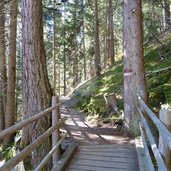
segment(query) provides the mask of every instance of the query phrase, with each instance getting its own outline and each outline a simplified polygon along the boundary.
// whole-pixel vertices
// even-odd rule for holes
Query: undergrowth
[[[157,109],[157,110],[161,108],[161,105],[168,104],[166,105],[171,105],[171,69],[159,72],[153,72],[164,68],[171,67],[171,34],[167,34],[160,39],[163,45],[160,44],[156,41],[154,39],[152,43],[145,47],[145,71],[147,75],[146,77],[147,83],[147,89],[148,93],[149,101],[152,107]],[[73,98],[79,99],[77,105],[76,105],[78,109],[82,110],[89,115],[94,116],[92,115],[97,115],[100,117],[109,117],[105,114],[107,113],[106,105],[103,96],[104,94],[108,94],[115,93],[118,101],[118,106],[119,110],[123,110],[123,67],[121,62],[117,64],[99,77],[94,78],[88,81],[84,84],[77,88],[73,93]]]

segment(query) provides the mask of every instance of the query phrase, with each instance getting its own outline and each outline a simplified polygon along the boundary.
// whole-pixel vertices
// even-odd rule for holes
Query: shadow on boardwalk
[[[70,107],[66,107],[64,104],[61,108],[61,116],[67,116],[67,121],[65,125],[62,126],[66,129],[70,136],[78,142],[78,150],[67,169],[67,171],[139,171],[138,161],[135,146],[133,141],[127,137],[123,136],[116,128],[109,127],[103,127],[99,128],[94,124],[87,122],[86,121],[83,113],[81,113]]]

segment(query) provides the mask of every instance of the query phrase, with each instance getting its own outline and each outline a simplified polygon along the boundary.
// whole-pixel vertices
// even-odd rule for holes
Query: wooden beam
[[[141,118],[141,123],[146,132],[146,134],[150,143],[151,147],[152,150],[158,165],[158,170],[161,171],[167,171],[167,169],[164,162],[162,158],[155,142],[153,136],[147,123],[140,109],[138,108]]]
[[[163,138],[162,135],[159,135],[159,150],[165,162],[166,166],[169,171],[171,171],[171,150],[169,150],[169,148],[167,144]],[[170,132],[171,130],[171,111],[167,110],[160,110],[159,115],[159,117],[162,123],[167,127]]]
[[[148,166],[149,170],[147,171],[155,171],[154,166],[151,159],[147,144],[145,138],[144,132],[140,124],[140,128],[142,140],[144,148],[145,156],[147,160],[147,163],[145,163],[145,166],[148,162]]]
[[[57,143],[60,139],[60,135],[59,126],[52,134],[52,148],[56,146]],[[56,122],[57,124],[60,118],[59,114],[59,110],[60,109],[56,108],[52,111],[52,126],[56,125]],[[53,158],[52,156],[53,160],[53,166],[59,158],[61,153],[61,150],[60,145],[57,150],[56,150],[54,154],[53,152]],[[59,100],[57,96],[53,96],[52,99],[52,107],[56,105]]]
[[[6,129],[0,132],[0,139],[2,139],[6,136],[14,133],[18,130],[22,129],[23,127],[33,122],[34,121],[38,120],[39,119],[55,109],[61,104],[59,103],[57,104],[56,105],[45,110],[29,118],[24,120],[13,126],[8,128],[9,129]]]
[[[61,156],[60,161],[60,162],[55,165],[54,166],[51,171],[61,171],[65,170],[69,163],[75,153],[77,149],[77,143],[74,142],[70,144],[70,145],[64,154]]]
[[[47,155],[38,166],[35,170],[36,171],[41,171],[43,168],[47,163],[52,156],[58,149],[60,145],[64,139],[67,135],[66,133],[57,143]],[[57,161],[56,162],[57,164]]]
[[[138,98],[140,103],[140,107],[147,112],[148,115],[151,119],[155,125],[158,129],[161,135],[165,141],[168,145],[171,151],[171,133],[169,131],[164,125],[156,116],[148,107],[139,95],[138,94]]]
[[[0,166],[0,171],[5,171],[10,170],[14,167],[28,155],[33,150],[40,144],[45,141],[46,141],[47,137],[51,135],[53,131],[55,131],[61,124],[65,122],[67,118],[66,117],[62,119],[56,124],[56,125],[50,128],[43,134],[39,137],[33,142],[25,148],[19,153],[14,157],[7,162],[1,167]]]

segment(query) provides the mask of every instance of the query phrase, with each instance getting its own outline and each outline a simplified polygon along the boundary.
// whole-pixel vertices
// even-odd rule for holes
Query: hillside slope
[[[171,103],[171,34],[167,33],[158,40],[154,40],[145,47],[145,68],[148,94],[150,103],[153,108],[160,109],[163,104],[168,107]],[[119,110],[123,110],[123,72],[122,74],[123,69],[122,62],[118,62],[115,66],[107,71],[98,78],[93,78],[80,86],[72,93],[72,98],[77,99],[77,107],[85,112],[89,115],[97,115],[101,116],[105,115],[107,110],[103,96],[104,94],[108,94],[115,93],[117,97],[118,101],[118,106]]]

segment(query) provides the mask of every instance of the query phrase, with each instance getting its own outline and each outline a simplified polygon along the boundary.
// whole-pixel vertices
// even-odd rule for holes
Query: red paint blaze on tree
[[[141,4],[141,0],[124,0],[124,112],[125,114],[124,129],[126,133],[132,136],[135,136],[139,134],[139,120],[140,118],[137,109],[137,98],[136,96],[137,92],[140,92],[143,98],[146,99],[146,88],[144,72],[143,46],[143,36],[142,23]]]
[[[129,73],[133,72],[132,69],[133,68],[127,67],[125,68],[124,69],[124,73]]]

